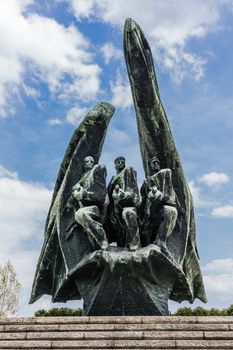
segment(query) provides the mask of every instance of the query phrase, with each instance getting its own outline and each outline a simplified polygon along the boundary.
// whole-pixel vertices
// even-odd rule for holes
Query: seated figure
[[[139,213],[141,230],[141,238],[143,246],[153,243],[159,246],[163,250],[167,250],[167,239],[172,233],[176,223],[177,218],[176,197],[173,187],[172,180],[172,171],[169,169],[160,169],[160,163],[158,157],[154,157],[148,162],[150,175],[144,182],[141,189],[142,203],[139,209]]]
[[[109,206],[108,213],[110,224],[110,230],[114,232],[115,239],[119,247],[126,247],[133,251],[134,251],[140,247],[140,240],[138,223],[137,210],[140,204],[140,196],[137,184],[137,175],[135,170],[131,167],[126,167],[124,157],[117,157],[114,162],[117,174],[112,178],[108,187],[109,201]]]
[[[73,207],[75,212],[75,221],[83,227],[93,248],[96,249],[108,250],[108,242],[105,231],[102,224],[103,220],[106,201],[106,177],[107,173],[104,165],[94,164],[94,158],[91,156],[87,156],[84,160],[84,173],[76,185],[72,188],[72,195],[67,204],[68,207]],[[70,228],[70,233],[72,228]]]

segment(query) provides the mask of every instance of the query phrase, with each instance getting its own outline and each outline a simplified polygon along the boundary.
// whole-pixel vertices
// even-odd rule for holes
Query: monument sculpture
[[[124,31],[124,52],[136,113],[141,154],[145,173],[145,180],[140,191],[138,187],[136,170],[126,164],[125,158],[121,155],[115,159],[116,174],[106,186],[106,166],[98,164],[108,126],[114,111],[114,106],[102,101],[90,111],[75,131],[69,144],[59,171],[45,227],[45,237],[35,275],[30,302],[35,302],[44,294],[52,295],[52,302],[64,302],[71,300],[84,299],[84,315],[168,315],[168,298],[179,302],[186,300],[192,303],[196,297],[206,303],[206,299],[197,250],[193,201],[160,96],[150,47],[142,31],[134,20],[126,19]]]

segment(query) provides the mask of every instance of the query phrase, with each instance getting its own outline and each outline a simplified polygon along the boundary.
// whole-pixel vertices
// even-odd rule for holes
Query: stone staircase
[[[233,316],[223,317],[187,317],[167,316],[119,317],[67,317],[13,318],[0,318],[0,349],[69,349],[181,349],[233,349]]]

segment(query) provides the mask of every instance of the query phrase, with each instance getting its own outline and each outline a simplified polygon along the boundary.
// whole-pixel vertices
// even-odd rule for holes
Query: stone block
[[[229,349],[233,349],[233,342],[230,340],[177,340],[176,343],[177,348],[184,349]]]
[[[36,322],[36,318],[34,317],[11,317],[7,318],[3,317],[0,317],[0,324],[35,324]]]
[[[197,316],[197,323],[213,323],[211,324],[218,323],[233,323],[233,316]]]
[[[72,323],[70,324],[77,323],[89,323],[89,317],[81,316],[71,316],[67,317],[39,317],[35,318],[36,320],[36,324],[61,324],[65,323],[67,324]]]
[[[119,316],[121,317],[115,316],[99,316],[101,317],[95,316],[90,316],[89,319],[90,319],[90,323],[112,323],[116,324],[121,323],[127,324],[132,323],[142,323],[142,317],[140,316]]]
[[[26,332],[26,331],[30,332],[54,331],[59,330],[59,325],[51,325],[43,324],[45,325],[33,324],[20,324],[16,325],[5,325],[5,332],[10,332],[14,331],[21,332]]]
[[[233,331],[222,331],[220,332],[216,331],[214,332],[204,332],[204,335],[205,339],[231,339],[233,340]],[[232,348],[233,346],[233,342],[232,343]]]
[[[132,349],[130,348],[145,349],[147,348],[152,349],[150,348],[159,349],[157,348],[165,349],[163,348],[168,349],[175,348],[176,346],[175,341],[173,340],[114,340],[114,348],[119,349]]]
[[[9,333],[11,332],[7,333],[6,332],[4,333],[0,333],[0,340],[20,340],[27,339],[27,335],[26,333],[22,333],[16,332],[18,333],[13,332],[15,333]]]
[[[85,332],[85,339],[143,339],[143,332],[141,331],[122,331],[118,332],[117,331],[113,332]]]
[[[204,335],[203,332],[199,331],[155,331],[145,331],[144,334],[144,339],[188,339],[204,339]]]
[[[32,333],[27,333],[27,338],[30,339],[71,339],[69,340],[76,339],[84,339],[84,332],[34,332]]]
[[[51,342],[49,341],[32,341],[10,340],[4,341],[0,340],[0,349],[50,349],[51,347]]]
[[[93,340],[89,341],[87,340],[83,341],[83,340],[70,341],[66,341],[62,340],[64,341],[53,341],[52,344],[52,348],[64,349],[64,348],[71,349],[104,349],[113,348],[113,341],[111,340]]]
[[[196,323],[197,321],[197,320],[196,316],[187,317],[185,316],[143,316],[142,318],[142,322],[145,323]]]
[[[59,325],[59,330],[62,331],[112,331],[115,329],[115,325],[113,324],[104,324],[101,323],[97,324],[65,324]]]

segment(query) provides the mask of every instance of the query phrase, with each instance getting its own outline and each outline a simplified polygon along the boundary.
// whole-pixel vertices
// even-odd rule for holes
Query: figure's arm
[[[163,186],[162,184],[163,191],[160,191],[155,185],[150,187],[148,194],[148,198],[152,201],[155,201],[162,204],[175,205],[175,193],[173,188],[172,179],[172,173],[170,169],[166,169],[164,172],[163,177]]]
[[[91,186],[91,191],[79,184],[76,185],[73,189],[73,197],[80,201],[85,205],[103,205],[105,201],[107,191],[106,190],[106,172],[102,172],[94,173],[93,179],[92,177],[90,181],[90,182],[94,184]]]
[[[138,207],[141,203],[141,197],[133,192],[134,191],[126,191],[122,190],[118,184],[117,184],[112,192],[112,197],[116,205],[120,205],[124,203],[126,201],[130,201],[132,202],[132,206]]]

